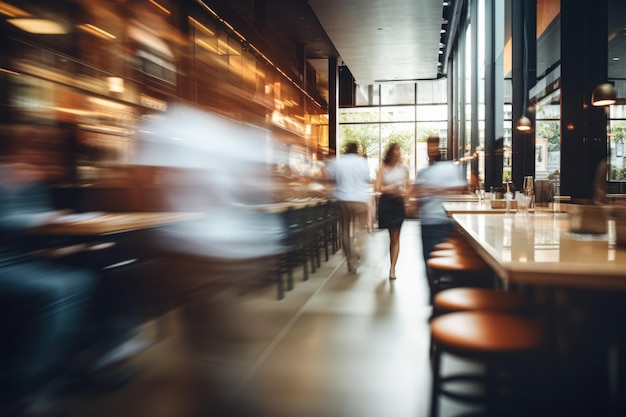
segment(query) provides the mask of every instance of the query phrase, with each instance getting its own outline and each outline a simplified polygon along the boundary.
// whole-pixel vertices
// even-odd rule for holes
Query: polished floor
[[[349,275],[342,252],[337,253],[306,281],[297,276],[295,289],[287,293],[284,300],[277,301],[273,287],[242,294],[226,291],[211,295],[186,311],[177,310],[146,326],[141,337],[154,338],[159,341],[132,360],[130,366],[140,371],[129,384],[110,392],[76,392],[67,401],[71,416],[186,417],[220,416],[281,417],[305,416],[416,417],[428,415],[430,396],[429,340],[427,320],[430,310],[421,252],[418,221],[407,221],[401,232],[401,249],[396,281],[388,281],[388,237],[385,231],[375,231],[368,236],[362,251],[362,262],[357,275]],[[456,414],[463,410],[451,403],[443,402],[441,416]]]

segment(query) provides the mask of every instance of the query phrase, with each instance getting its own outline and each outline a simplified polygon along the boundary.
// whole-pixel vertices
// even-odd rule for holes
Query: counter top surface
[[[186,221],[196,220],[202,218],[204,214],[197,212],[128,212],[120,213],[98,212],[88,212],[63,216],[54,222],[36,229],[38,234],[68,236],[72,235],[79,236],[93,236],[117,233],[163,226],[170,224]]]
[[[615,233],[614,224],[609,221],[607,234],[597,235],[573,233],[569,231],[570,221],[568,214],[539,212],[534,214],[457,214],[451,215],[460,230],[483,258],[505,282],[525,284],[568,286],[582,286],[600,288],[615,288],[626,289],[626,248],[615,246]]]

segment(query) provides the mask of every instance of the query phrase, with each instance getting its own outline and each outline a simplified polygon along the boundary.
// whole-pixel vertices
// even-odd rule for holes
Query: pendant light
[[[532,123],[530,119],[526,116],[522,115],[518,121],[516,127],[517,130],[521,132],[527,132],[531,130],[532,128]]]
[[[526,109],[518,120],[516,126],[517,131],[526,133],[532,130],[533,126],[531,121],[526,115],[528,108],[528,72],[527,64],[528,60],[527,56],[528,52],[528,47],[526,43],[526,20],[524,17],[523,21],[524,39],[525,39],[523,51],[523,60],[522,65],[523,67],[522,71],[523,77],[523,104]]]
[[[607,83],[602,83],[596,86],[593,91],[591,101],[592,105],[598,107],[603,107],[612,105],[616,103],[616,91],[614,85],[611,83],[605,82]]]

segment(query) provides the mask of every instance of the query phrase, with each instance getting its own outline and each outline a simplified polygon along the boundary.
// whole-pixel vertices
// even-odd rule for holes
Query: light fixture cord
[[[526,116],[528,100],[528,87],[527,89],[528,81],[528,47],[527,24],[527,3],[528,2],[524,1],[523,26],[523,42],[524,46],[523,55],[523,101],[524,99],[522,116]]]

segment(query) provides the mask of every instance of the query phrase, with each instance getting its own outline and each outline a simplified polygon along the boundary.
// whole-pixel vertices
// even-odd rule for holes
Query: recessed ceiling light
[[[441,50],[439,50],[439,54],[442,55],[443,53],[443,51]]]
[[[35,18],[13,18],[6,21],[24,31],[35,34],[63,34],[67,33],[66,29],[60,24],[51,20]]]
[[[620,58],[618,57],[613,57],[613,59],[611,60],[616,61],[620,61]]]
[[[441,34],[446,33],[446,29],[441,29],[441,31],[439,32],[443,33]]]
[[[443,4],[444,7],[449,5],[449,2],[448,1],[444,1]]]

